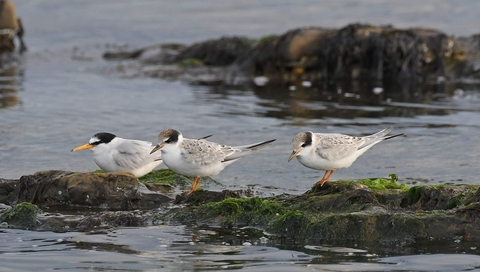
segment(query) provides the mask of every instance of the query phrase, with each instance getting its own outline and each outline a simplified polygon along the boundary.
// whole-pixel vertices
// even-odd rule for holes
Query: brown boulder
[[[10,199],[10,203],[30,202],[41,207],[45,207],[61,209],[68,209],[73,206],[77,209],[82,207],[85,208],[97,208],[111,210],[120,210],[153,209],[172,201],[172,199],[158,192],[151,191],[134,176],[128,173],[75,173],[58,170],[51,170],[49,171],[41,171],[31,175],[21,177]]]

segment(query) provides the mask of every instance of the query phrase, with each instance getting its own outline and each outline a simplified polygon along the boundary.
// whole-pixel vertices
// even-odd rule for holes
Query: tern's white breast
[[[329,160],[324,158],[313,152],[305,155],[301,155],[297,156],[298,161],[305,166],[313,169],[322,170],[333,170],[350,167],[355,160],[362,154],[365,152],[357,152],[343,158],[335,160]]]

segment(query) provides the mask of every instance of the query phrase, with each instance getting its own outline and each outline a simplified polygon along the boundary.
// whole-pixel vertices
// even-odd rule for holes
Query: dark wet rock
[[[250,74],[261,75],[301,76],[305,75],[311,78],[342,79],[355,79],[359,78],[381,80],[385,78],[394,79],[408,78],[415,80],[426,80],[431,77],[434,81],[439,76],[445,76],[445,54],[449,40],[447,36],[439,31],[423,29],[398,29],[388,26],[379,27],[370,25],[352,24],[338,30],[329,30],[321,28],[309,28],[293,30],[272,40],[267,40],[252,50],[246,59],[239,61],[250,69]]]
[[[478,209],[479,202],[475,202],[474,196],[479,186],[463,185],[420,186],[409,189],[404,186],[395,186],[393,181],[379,179],[354,182],[332,182],[320,187],[315,187],[305,194],[293,196],[283,195],[270,198],[228,198],[218,202],[211,202],[194,207],[190,206],[168,212],[165,218],[177,223],[240,228],[246,226],[257,227],[291,240],[354,241],[376,241],[387,244],[396,242],[411,243],[419,239],[449,239],[459,236],[469,240],[480,240],[480,223]],[[383,189],[376,185],[387,184]]]
[[[193,194],[188,194],[188,192],[184,192],[176,196],[174,203],[175,204],[199,205],[211,202],[218,202],[224,200],[228,198],[245,198],[251,196],[252,192],[248,190],[238,190],[234,191],[228,190],[224,190],[220,192],[212,191],[199,190],[192,193]]]
[[[223,37],[219,39],[214,39],[196,43],[181,50],[177,56],[173,60],[174,63],[179,63],[193,59],[198,60],[205,65],[212,66],[226,66],[231,64],[241,57],[248,53],[252,46],[252,41],[245,37]]]
[[[469,37],[454,37],[437,30],[415,28],[407,29],[400,29],[389,26],[376,26],[365,24],[352,24],[339,29],[329,29],[318,27],[301,28],[292,30],[278,36],[271,36],[258,40],[249,39],[244,37],[226,37],[204,41],[188,46],[179,46],[171,47],[159,45],[128,52],[106,53],[105,57],[111,59],[112,54],[120,58],[134,58],[145,64],[139,68],[149,76],[194,82],[212,78],[211,82],[239,83],[257,76],[264,76],[277,81],[316,80],[365,80],[377,82],[408,79],[410,81],[421,83],[480,76],[480,34]],[[193,65],[196,69],[184,69]]]
[[[461,204],[466,204],[478,188],[478,186],[470,185],[442,185],[438,186],[427,187],[423,186],[415,186],[411,187],[399,206],[415,210],[431,211],[436,210],[446,210],[458,207]]]
[[[13,193],[10,201],[11,203],[30,202],[42,207],[57,208],[96,208],[112,210],[152,209],[171,201],[169,197],[157,192],[151,191],[135,177],[128,173],[75,173],[57,170],[43,171],[30,175],[21,177]]]
[[[10,202],[9,200],[15,189],[15,187],[18,183],[18,180],[2,179],[0,179],[0,203],[7,204],[11,203]]]
[[[151,213],[144,211],[137,210],[133,211],[98,211],[88,214],[82,213],[82,215],[70,214],[54,214],[43,211],[35,205],[27,202],[23,202],[14,206],[2,210],[0,206],[0,228],[13,228],[37,230],[47,230],[60,232],[73,231],[84,231],[88,232],[97,231],[119,227],[141,227],[155,222]]]
[[[13,207],[7,209],[0,214],[0,222],[4,223],[4,222],[17,228],[28,229],[34,229],[38,226],[38,222],[37,217],[42,211],[35,205],[27,202],[23,202],[18,204]]]

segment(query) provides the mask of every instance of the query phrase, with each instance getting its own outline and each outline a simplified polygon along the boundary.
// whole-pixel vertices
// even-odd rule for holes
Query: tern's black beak
[[[162,145],[158,144],[157,144],[154,149],[149,153],[152,154],[157,151],[161,149],[163,147],[163,143]]]
[[[300,151],[301,150],[296,151],[294,150],[290,156],[288,160],[288,163],[290,161],[297,156]]]

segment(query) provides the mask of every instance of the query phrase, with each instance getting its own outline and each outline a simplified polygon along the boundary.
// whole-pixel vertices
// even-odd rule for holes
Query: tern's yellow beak
[[[150,153],[151,154],[161,149],[162,147],[163,149],[164,144],[157,144],[155,147]]]
[[[288,160],[289,161],[290,161],[294,158],[299,154],[300,150],[296,151],[294,150],[290,156]]]
[[[90,149],[94,147],[94,146],[88,143],[86,144],[85,144],[81,146],[75,148],[70,151],[72,152],[79,151],[81,150]]]

